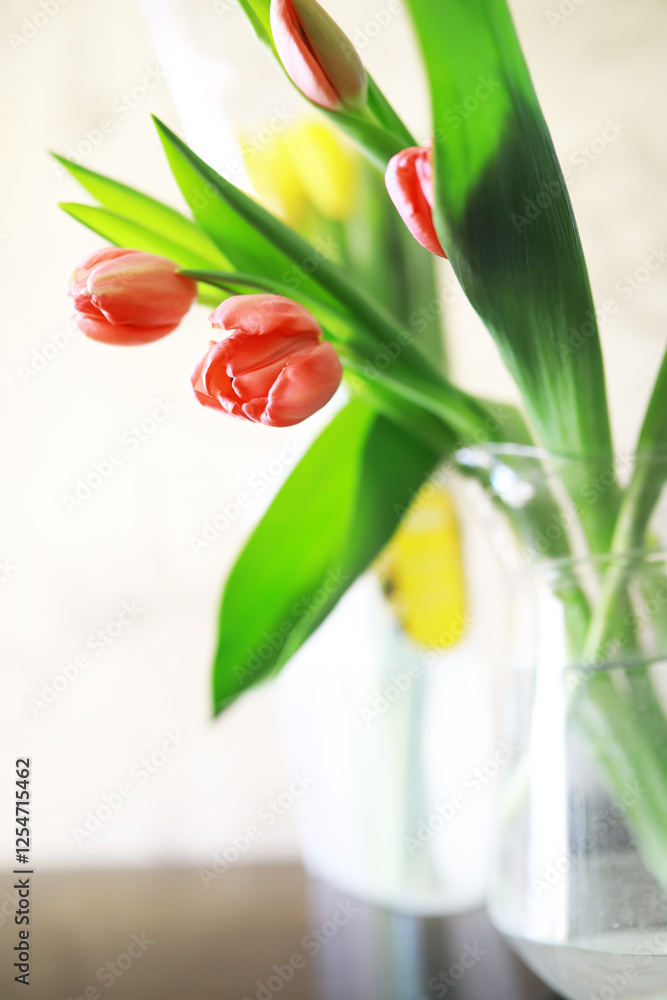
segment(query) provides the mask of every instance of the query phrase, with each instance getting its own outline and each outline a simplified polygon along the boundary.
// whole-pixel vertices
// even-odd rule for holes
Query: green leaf
[[[150,231],[191,252],[191,260],[200,260],[200,264],[186,264],[182,266],[226,268],[229,262],[205,233],[190,219],[166,205],[128,186],[79,165],[54,153],[54,158],[91,194],[114,216],[121,216],[139,228]],[[132,244],[120,244],[139,249],[146,249]],[[106,237],[116,242],[113,237]]]
[[[646,412],[637,445],[637,452],[643,454],[658,451],[664,454],[667,450],[667,350],[663,357]]]
[[[239,4],[244,11],[251,25],[257,36],[264,44],[268,45],[277,57],[270,24],[270,0],[239,0]]]
[[[586,460],[613,453],[601,349],[593,302],[582,247],[562,173],[536,97],[505,0],[408,0],[426,65],[433,105],[436,229],[466,295],[493,335],[504,361],[522,393],[526,411],[540,441],[549,451],[585,459],[580,465],[583,481],[588,477]],[[620,492],[613,486],[595,508],[582,511],[582,519],[591,549],[604,552],[610,543]],[[573,497],[579,494],[583,482],[575,477],[566,484]]]
[[[366,568],[389,540],[416,489],[430,473],[439,456],[360,400],[353,400],[340,412],[317,439],[289,477],[249,539],[230,574],[223,595],[213,681],[215,712],[220,712],[244,690],[277,672],[321,623],[345,591]]]
[[[399,149],[416,144],[414,137],[378,86],[374,79],[368,73],[368,105],[370,110],[381,124],[390,132],[394,134],[400,143]]]
[[[645,415],[637,446],[637,459],[630,483],[624,496],[615,531],[612,549],[616,552],[625,552],[642,549],[649,543],[645,536],[651,517],[660,498],[667,478],[667,352],[665,352]]]
[[[367,363],[349,357],[346,362],[358,376],[401,399],[438,418],[449,433],[455,434],[462,444],[472,441],[486,441],[499,439],[496,435],[499,429],[495,421],[489,421],[489,414],[485,405],[478,399],[464,392],[454,385],[444,380],[436,383],[408,370],[390,366],[384,369],[381,380]]]
[[[505,0],[408,0],[425,60],[433,104],[437,231],[466,294],[490,330],[523,395],[530,416],[543,444],[552,451],[584,456],[612,452],[601,351],[587,271],[570,201],[546,124],[541,113]]]

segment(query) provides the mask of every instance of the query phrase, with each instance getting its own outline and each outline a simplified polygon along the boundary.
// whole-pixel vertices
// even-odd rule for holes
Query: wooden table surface
[[[18,941],[11,900],[12,876],[0,877],[0,957],[0,997],[23,997],[32,1000],[96,1000],[107,996],[114,1000],[279,1000],[435,1000],[446,996],[461,1000],[553,1000],[554,995],[520,964],[479,911],[451,918],[415,919],[367,906],[330,887],[308,879],[298,866],[264,866],[232,868],[205,887],[197,870],[35,874],[32,895],[31,948],[33,954],[30,990],[14,982],[12,949]]]

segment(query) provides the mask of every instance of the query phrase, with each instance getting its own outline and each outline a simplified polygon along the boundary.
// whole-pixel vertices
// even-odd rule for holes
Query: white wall
[[[209,666],[221,580],[263,498],[258,496],[248,519],[236,519],[205,552],[195,556],[189,540],[245,483],[249,474],[277,458],[285,444],[303,445],[313,426],[275,432],[198,409],[188,395],[188,371],[207,344],[205,312],[197,309],[176,334],[146,349],[121,351],[62,336],[71,312],[62,286],[75,261],[101,242],[57,210],[56,201],[80,199],[75,184],[55,171],[44,151],[77,145],[106,118],[112,125],[84,163],[179,204],[148,115],[151,110],[188,135],[203,153],[224,162],[230,154],[221,119],[208,134],[196,117],[181,123],[165,81],[129,110],[125,98],[158,65],[144,18],[133,0],[70,0],[42,18],[38,0],[9,0],[0,13],[3,148],[0,223],[3,363],[0,367],[0,489],[2,497],[0,556],[12,569],[0,575],[2,662],[0,801],[9,803],[10,761],[27,752],[34,758],[35,860],[43,866],[121,865],[175,861],[203,862],[254,819],[260,806],[287,786],[269,688],[251,694],[213,725],[209,720]],[[518,0],[513,4],[533,73],[561,157],[572,174],[571,188],[598,302],[614,300],[603,334],[619,446],[630,447],[663,344],[667,266],[631,295],[619,283],[663,243],[666,227],[664,73],[667,10],[659,0],[579,0]],[[278,107],[296,115],[302,105],[258,47],[233,0],[187,2],[190,21],[207,58],[199,61],[211,99],[220,94],[235,129],[258,133]],[[366,26],[389,5],[383,0],[331,0],[329,8],[363,47],[367,64],[423,138],[427,138],[427,105],[401,13],[370,41]],[[452,306],[456,369],[469,388],[508,397],[513,390],[486,335],[462,298]],[[135,793],[100,831],[79,846],[70,832],[106,795],[130,780]],[[124,462],[90,498],[69,513],[62,497],[114,449],[123,452]],[[263,834],[246,859],[292,856],[297,849],[290,815]],[[28,702],[80,653],[91,662],[51,705],[35,714]],[[142,612],[103,653],[93,652],[88,637],[115,620],[125,602],[136,602]],[[165,398],[177,407],[149,438],[134,448],[126,434]],[[140,765],[175,729],[188,739],[144,785]],[[580,150],[602,135],[608,119],[621,123],[618,136],[591,161]],[[64,345],[42,371],[26,376],[25,369],[58,332]],[[11,38],[26,27],[25,17],[40,25],[24,45]],[[1,808],[0,841],[10,843],[10,810]],[[575,12],[556,20],[559,7]]]

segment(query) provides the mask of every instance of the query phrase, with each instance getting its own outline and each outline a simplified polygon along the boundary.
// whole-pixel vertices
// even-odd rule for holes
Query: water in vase
[[[610,931],[563,944],[553,944],[508,936],[509,941],[516,952],[556,991],[569,1000],[613,1000],[618,997],[627,1000],[667,1000],[667,928],[663,930],[631,931]]]

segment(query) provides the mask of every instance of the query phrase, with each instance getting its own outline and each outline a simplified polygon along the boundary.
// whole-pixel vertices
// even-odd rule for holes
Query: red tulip
[[[362,63],[353,45],[337,24],[315,0],[270,0],[270,20],[274,43],[287,74],[300,91],[315,104],[334,111],[344,107],[353,109],[365,105],[367,92],[367,76]]]
[[[442,257],[447,257],[439,241],[434,225],[432,212],[434,204],[433,181],[433,171],[429,147],[409,147],[396,154],[389,162],[385,176],[385,181],[388,192],[394,204],[410,232],[421,245],[431,252]]]
[[[211,343],[210,349],[193,371],[192,383],[197,399],[204,405],[256,422],[281,427],[296,424],[323,407],[333,395],[341,381],[342,373],[340,362],[333,346],[322,339],[322,331],[314,317],[300,304],[285,297],[271,294],[231,296],[209,315],[213,327],[228,334],[221,341]]]
[[[177,327],[197,296],[196,282],[176,272],[179,266],[168,259],[143,252],[113,247],[109,247],[87,256],[75,269],[68,282],[70,294],[74,302],[77,324],[84,334],[92,339],[110,344],[131,345],[147,343],[163,337]]]

